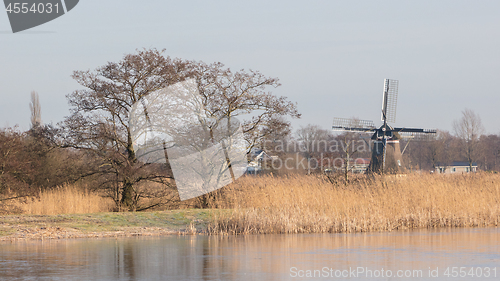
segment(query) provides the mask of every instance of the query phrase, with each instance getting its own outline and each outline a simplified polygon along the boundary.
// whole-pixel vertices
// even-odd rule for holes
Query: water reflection
[[[99,239],[47,241],[32,241],[0,244],[0,279],[5,280],[306,280],[307,273],[314,274],[316,270],[322,277],[316,275],[320,280],[340,279],[364,280],[366,275],[335,278],[335,273],[356,269],[371,270],[373,275],[377,270],[391,270],[394,276],[398,270],[421,270],[422,276],[406,278],[393,278],[381,277],[377,280],[429,280],[429,270],[439,269],[439,280],[443,279],[446,267],[483,267],[496,268],[496,278],[491,277],[485,280],[500,279],[500,232],[498,228],[478,229],[448,229],[431,231],[425,230],[406,232],[350,234],[276,235],[235,236],[223,237],[191,236],[178,237]],[[477,277],[467,276],[459,280],[481,280]],[[331,278],[323,278],[329,272]]]

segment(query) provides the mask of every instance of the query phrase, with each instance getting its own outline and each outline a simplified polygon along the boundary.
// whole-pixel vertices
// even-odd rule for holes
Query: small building
[[[246,173],[249,174],[257,174],[262,172],[266,167],[265,163],[271,161],[278,159],[278,157],[276,156],[271,156],[267,154],[264,150],[256,148],[253,148],[249,154],[249,161],[246,169]]]
[[[352,170],[353,173],[365,173],[367,170],[370,164],[371,159],[367,158],[357,158],[356,160],[355,158],[354,164]]]
[[[435,171],[437,173],[444,174],[463,173],[467,173],[471,172],[470,170],[470,166],[468,162],[456,161],[455,161],[448,165],[442,163],[438,163],[436,166]],[[472,172],[476,172],[477,170],[477,163],[475,162],[473,163],[472,164]]]
[[[367,158],[358,158],[354,159],[350,158],[349,161],[349,166],[348,170],[352,173],[354,173],[361,174],[366,172],[370,164],[371,159]],[[343,171],[345,170],[345,166],[344,159],[342,159],[342,165],[334,168],[338,171]],[[325,170],[324,168],[324,173],[330,173],[334,172],[332,168],[326,168]]]

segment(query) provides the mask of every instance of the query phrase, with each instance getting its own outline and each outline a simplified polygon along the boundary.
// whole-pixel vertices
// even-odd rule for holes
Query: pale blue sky
[[[165,48],[168,56],[211,62],[219,61],[236,70],[242,68],[258,70],[269,76],[278,77],[283,85],[272,91],[277,95],[282,95],[297,103],[303,119],[293,121],[294,128],[312,123],[329,130],[333,117],[356,117],[373,120],[379,126],[381,101],[384,78],[398,79],[400,84],[396,125],[451,130],[453,120],[459,118],[463,109],[467,107],[480,114],[487,132],[500,134],[500,15],[500,1],[224,1],[106,1],[82,0],[73,10],[58,19],[21,33],[12,34],[6,12],[0,11],[0,127],[18,125],[23,129],[29,129],[29,106],[30,93],[33,89],[40,94],[43,121],[57,123],[70,113],[65,95],[81,87],[70,78],[73,70],[95,69],[109,61],[119,61],[125,53],[132,53],[138,48]]]

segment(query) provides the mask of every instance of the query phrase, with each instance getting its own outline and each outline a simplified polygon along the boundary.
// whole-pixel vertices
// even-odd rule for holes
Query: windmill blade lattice
[[[332,130],[337,131],[349,131],[366,132],[370,132],[375,130],[376,128],[373,121],[369,120],[362,120],[351,118],[334,118],[332,128]]]
[[[410,138],[414,140],[421,141],[427,141],[434,140],[436,137],[437,130],[435,129],[431,129],[411,128],[394,128],[394,132],[395,132],[399,133],[402,138]]]
[[[382,107],[382,115],[381,120],[388,122],[395,122],[396,118],[396,111],[398,91],[398,87],[399,81],[391,79],[385,79],[384,84],[383,100]]]

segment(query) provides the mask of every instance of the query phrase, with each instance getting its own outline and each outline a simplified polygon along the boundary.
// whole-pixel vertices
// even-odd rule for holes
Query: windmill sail
[[[398,80],[389,79],[385,79],[384,84],[383,100],[382,107],[382,113],[381,120],[385,122],[395,122],[396,118],[396,111],[398,91],[398,84],[399,84]]]
[[[367,132],[374,131],[376,128],[373,121],[369,120],[361,120],[353,118],[334,118],[332,128],[332,130],[337,131],[350,131]]]
[[[423,133],[434,134],[436,133],[436,129],[431,129],[413,128],[394,128],[394,131],[400,132],[413,133]]]
[[[410,138],[414,140],[423,141],[427,141],[435,139],[435,138],[437,131],[436,129],[432,129],[412,128],[394,128],[394,131],[398,133],[401,137],[402,138]]]

